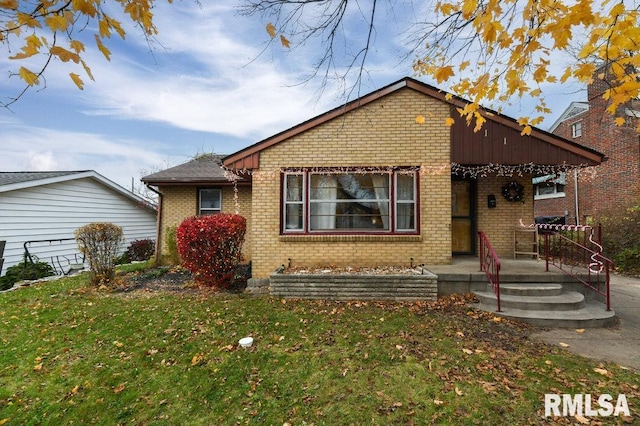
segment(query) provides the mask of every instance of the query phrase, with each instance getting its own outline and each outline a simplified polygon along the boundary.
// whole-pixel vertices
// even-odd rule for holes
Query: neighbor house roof
[[[145,184],[154,186],[163,185],[179,185],[190,184],[194,185],[227,184],[231,183],[224,168],[223,169],[221,160],[225,156],[216,154],[203,154],[185,163],[145,176],[141,179]]]
[[[473,132],[473,127],[466,125],[462,119],[456,120],[452,130],[452,162],[463,164],[479,164],[500,163],[502,159],[505,164],[520,164],[525,163],[546,164],[549,158],[556,164],[587,165],[597,165],[606,159],[605,155],[571,141],[534,127],[529,136],[521,136],[522,126],[514,119],[494,111],[481,108],[480,113],[487,119],[482,134],[494,134],[493,140],[487,141],[487,146],[480,151],[477,147],[481,144],[475,143],[480,137],[479,132]],[[259,169],[260,155],[261,151],[331,120],[400,90],[408,88],[439,100],[450,105],[453,118],[457,108],[463,108],[470,102],[463,99],[411,78],[407,77],[394,83],[302,123],[230,155],[223,159],[223,166],[234,169]],[[507,145],[507,139],[528,140],[533,142],[536,146],[514,148]]]
[[[87,178],[92,179],[104,185],[114,191],[134,201],[150,208],[154,208],[149,201],[126,189],[92,170],[86,170],[84,171],[33,171],[11,172],[0,172],[0,193],[19,190],[34,187]]]

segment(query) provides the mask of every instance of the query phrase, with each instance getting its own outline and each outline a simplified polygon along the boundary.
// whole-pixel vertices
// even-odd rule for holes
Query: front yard
[[[0,424],[292,424],[574,424],[587,421],[611,424],[640,422],[640,374],[613,365],[594,362],[529,339],[530,328],[466,308],[463,296],[426,303],[283,301],[265,296],[251,297],[242,294],[140,289],[112,292],[90,289],[85,278],[80,276],[0,294]],[[603,394],[626,395],[632,416],[623,418],[544,418],[544,395],[549,394]],[[251,335],[255,342],[251,348],[239,348],[238,339]]]

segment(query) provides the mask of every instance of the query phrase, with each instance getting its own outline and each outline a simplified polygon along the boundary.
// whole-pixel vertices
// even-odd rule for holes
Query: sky
[[[316,70],[319,48],[314,42],[298,45],[294,39],[290,50],[277,43],[271,44],[265,26],[269,19],[239,15],[237,8],[238,1],[197,2],[193,0],[175,0],[173,4],[158,0],[154,13],[159,33],[151,47],[136,28],[125,27],[128,35],[124,41],[112,37],[106,44],[113,53],[109,62],[89,42],[84,56],[96,81],[89,80],[79,66],[53,62],[45,73],[46,87],[29,91],[8,109],[0,108],[0,171],[92,170],[128,189],[139,189],[141,176],[182,163],[201,153],[230,154],[360,96],[408,76],[415,77],[411,67],[411,56],[407,57],[407,34],[396,28],[408,28],[413,15],[425,12],[414,7],[389,9],[387,4],[377,15],[378,21],[361,86],[352,91],[354,75],[345,80],[331,78],[325,83],[320,76],[307,80]],[[581,101],[586,96],[577,85],[545,86],[547,102],[553,111],[540,127],[546,130],[573,101]],[[4,101],[18,93],[23,87],[17,77],[8,77],[10,70],[16,71],[16,63],[7,59],[10,54],[5,44],[0,51],[0,98]],[[348,57],[367,34],[357,13],[346,22],[343,49],[336,54],[338,60]],[[513,118],[531,114],[532,104],[524,100],[505,107],[503,112]],[[68,76],[71,71],[79,73],[85,82],[84,90],[78,90]],[[439,87],[431,80],[418,77],[421,81]],[[92,28],[86,28],[87,37],[92,33]],[[565,65],[560,57],[557,66]]]

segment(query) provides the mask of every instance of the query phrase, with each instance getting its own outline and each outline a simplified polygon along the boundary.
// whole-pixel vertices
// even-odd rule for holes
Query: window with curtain
[[[198,215],[217,214],[221,212],[221,189],[201,188],[203,189],[199,189],[198,200]]]
[[[379,232],[384,233],[413,232],[417,230],[416,216],[417,206],[416,175],[414,171],[401,170],[390,172],[358,172],[350,173],[329,171],[320,173],[314,172],[285,173],[283,181],[283,232],[301,232],[305,233],[324,232],[341,232],[358,233]]]

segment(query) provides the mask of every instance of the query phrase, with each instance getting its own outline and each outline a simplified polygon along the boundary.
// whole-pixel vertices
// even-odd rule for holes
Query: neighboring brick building
[[[618,109],[616,114],[612,115],[606,111],[609,102],[602,96],[609,86],[607,77],[599,78],[605,72],[603,67],[594,74],[593,82],[587,86],[587,102],[572,102],[550,129],[552,133],[603,153],[608,159],[595,169],[595,174],[579,172],[572,172],[562,176],[548,176],[534,179],[534,189],[537,193],[535,201],[535,217],[564,216],[567,224],[587,224],[590,218],[611,208],[636,206],[640,201],[640,140],[637,128],[640,118],[640,101],[636,100]],[[619,127],[615,124],[616,117],[624,117],[627,123]]]

